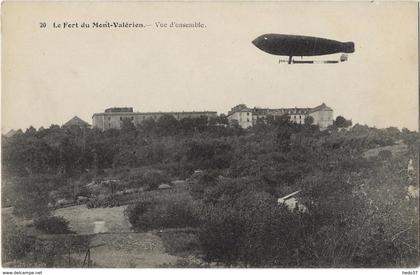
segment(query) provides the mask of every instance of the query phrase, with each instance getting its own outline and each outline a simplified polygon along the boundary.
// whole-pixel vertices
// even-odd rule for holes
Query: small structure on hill
[[[167,189],[171,189],[172,187],[168,184],[162,183],[164,184],[160,184],[158,187],[159,190]]]
[[[93,229],[93,233],[97,234],[98,233],[106,233],[108,230],[105,225],[105,221],[101,220],[97,220],[93,222],[94,227]]]
[[[413,198],[418,198],[419,196],[419,190],[417,186],[411,185],[407,187],[407,189],[408,199]]]
[[[409,173],[413,173],[415,172],[413,162],[412,158],[411,160],[410,158],[407,166],[407,172]]]
[[[184,188],[188,185],[186,181],[187,180],[175,180],[170,183],[176,188]]]
[[[302,191],[299,190],[278,199],[278,204],[280,205],[284,205],[291,211],[297,210],[299,212],[303,213],[307,213],[308,211],[307,207],[301,203],[299,201],[296,197],[296,195],[300,193]]]
[[[4,135],[5,137],[10,138],[16,135],[22,134],[23,133],[21,129],[15,130],[13,129],[11,130]]]
[[[90,126],[90,124],[81,119],[77,116],[74,116],[74,117],[64,124],[63,127],[74,127],[85,128],[89,128]]]

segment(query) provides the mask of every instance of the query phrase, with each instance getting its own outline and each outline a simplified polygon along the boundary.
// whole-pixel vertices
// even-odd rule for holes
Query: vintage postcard
[[[2,3],[1,180],[1,262],[4,269],[30,268],[36,272],[45,268],[315,268],[403,268],[403,274],[415,275],[419,264],[419,106],[418,2],[316,2],[192,1],[156,2],[6,1]]]

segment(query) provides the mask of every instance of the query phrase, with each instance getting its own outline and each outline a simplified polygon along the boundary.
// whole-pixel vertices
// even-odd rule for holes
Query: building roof
[[[317,111],[323,110],[324,111],[331,111],[333,110],[324,103],[322,103],[322,104],[311,109],[309,112],[310,113]]]
[[[91,125],[88,123],[76,116],[75,116],[63,125],[65,127],[74,126],[84,127],[88,127]]]
[[[286,115],[297,115],[304,114],[304,115],[318,111],[322,110],[325,111],[331,111],[333,110],[324,103],[313,108],[297,108],[299,107],[291,108],[258,108],[260,107],[249,108],[244,104],[240,104],[234,107],[228,112],[228,116],[229,116],[237,112],[252,112],[253,115],[258,116],[262,116],[271,115],[275,116]]]
[[[168,184],[162,183],[164,184],[160,184],[158,187],[158,189],[169,189],[173,187]]]
[[[232,107],[230,111],[228,111],[228,115],[226,116],[229,116],[235,113],[240,112],[250,112],[254,111],[250,108],[249,108],[244,104],[239,104],[237,105],[233,107]]]
[[[182,115],[195,114],[213,115],[217,115],[217,111],[182,111],[176,112],[170,111],[172,112],[114,112],[94,113],[92,117],[100,115],[104,115],[111,116],[116,115],[114,116],[123,115],[131,116],[142,115],[178,115],[184,114]]]
[[[105,109],[105,113],[113,113],[128,112],[132,113],[133,112],[133,108],[131,107],[113,107]]]
[[[268,114],[268,113],[270,109],[266,108],[262,108],[254,107],[252,110],[252,114],[255,115],[264,115]]]

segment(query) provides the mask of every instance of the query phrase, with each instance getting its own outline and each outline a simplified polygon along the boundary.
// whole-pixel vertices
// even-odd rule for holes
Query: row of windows
[[[139,120],[143,120],[151,118],[156,120],[157,119],[161,116],[155,115],[151,115],[153,116],[141,116],[140,115]],[[130,117],[119,117],[119,120],[122,121],[124,119],[130,119],[132,122],[134,119],[134,117],[132,116]],[[187,115],[189,116],[181,116],[184,118],[193,118],[197,116],[195,116]],[[111,121],[111,116],[109,116],[107,117],[108,121]],[[177,115],[176,118],[179,119],[180,119],[180,115]],[[204,116],[199,116],[202,117],[206,117]]]
[[[291,116],[291,118],[296,119],[299,117],[299,119],[302,119],[302,115],[296,116],[298,115],[295,115]],[[266,118],[266,116],[258,116],[261,118]]]
[[[130,120],[133,121],[134,119],[134,117],[130,117]],[[120,121],[124,120],[123,119],[123,117],[120,117]],[[126,119],[125,117],[124,119]]]
[[[119,117],[119,120],[122,121],[124,119],[130,119],[132,122],[134,119],[133,115],[132,117]],[[140,117],[142,121],[143,120],[147,118],[150,118],[157,119],[157,117],[155,114],[154,116],[146,117]],[[111,117],[108,117],[108,121],[112,120],[111,119]]]

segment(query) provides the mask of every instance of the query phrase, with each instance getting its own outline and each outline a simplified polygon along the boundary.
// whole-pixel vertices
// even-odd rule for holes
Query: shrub
[[[146,167],[135,170],[134,169],[128,174],[130,175],[125,176],[125,180],[128,186],[132,188],[143,188],[146,190],[153,190],[157,189],[160,184],[165,183],[169,183],[170,181],[169,177],[164,171],[157,169]]]
[[[177,197],[168,197],[164,200],[150,199],[144,199],[133,205],[131,205],[125,210],[125,214],[128,218],[133,228],[137,230],[145,230],[165,228],[187,227],[192,226],[196,226],[197,222],[193,209],[193,203],[191,198]]]
[[[142,178],[143,181],[148,190],[153,190],[157,189],[160,184],[169,182],[169,179],[167,175],[161,171],[152,169],[145,171]]]
[[[35,220],[34,223],[35,228],[44,232],[44,233],[51,234],[63,234],[72,233],[72,232],[69,228],[69,222],[65,219],[62,217],[53,216],[51,217],[45,217],[45,216]]]
[[[190,230],[188,231],[185,230],[181,231],[171,231],[163,232],[161,237],[165,248],[166,252],[173,255],[182,256],[192,255],[200,249],[200,243],[196,232]]]
[[[381,150],[378,154],[378,158],[382,160],[390,160],[388,159],[392,158],[392,152],[389,150]]]
[[[204,195],[205,190],[208,188],[212,187],[218,183],[218,175],[217,171],[212,170],[210,171],[205,171],[202,173],[197,173],[197,175],[193,174],[191,177],[190,181],[191,185],[190,186],[190,190],[191,194],[194,199],[202,199]]]
[[[100,208],[113,207],[120,206],[120,202],[118,198],[114,195],[107,195],[109,196],[101,197],[90,198],[86,204],[86,207],[89,208]]]
[[[297,257],[304,258],[304,245],[307,228],[304,221],[304,215],[291,212],[284,208],[277,206],[276,199],[267,193],[259,191],[243,191],[234,199],[228,205],[225,200],[206,204],[201,212],[199,236],[205,260],[209,262],[221,262],[229,266],[263,267],[272,266],[298,266]]]
[[[140,201],[133,205],[128,206],[126,210],[125,209],[125,214],[128,218],[129,221],[133,228],[140,228],[144,225],[143,224],[147,225],[152,223],[152,221],[148,221],[144,218],[146,218],[145,213],[146,213],[152,209],[154,203],[150,200],[145,200],[147,201]]]

